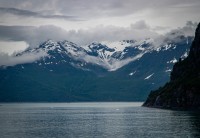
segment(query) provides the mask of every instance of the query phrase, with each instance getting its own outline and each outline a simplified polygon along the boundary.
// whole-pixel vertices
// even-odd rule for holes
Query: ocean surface
[[[174,138],[193,138],[200,137],[200,113],[194,112],[178,111],[174,111],[141,107],[142,103],[128,102],[130,103],[118,102],[99,103],[93,102],[95,103],[15,103],[10,104],[0,103],[0,138]]]

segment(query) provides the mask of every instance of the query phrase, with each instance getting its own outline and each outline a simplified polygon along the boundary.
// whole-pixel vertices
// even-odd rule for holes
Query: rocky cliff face
[[[174,65],[173,70],[171,73],[170,81],[163,87],[162,87],[155,91],[152,91],[149,95],[146,101],[143,105],[143,106],[152,107],[167,108],[174,109],[200,109],[200,22],[196,30],[195,37],[191,46],[190,50],[189,55],[186,59],[182,60],[181,59]]]

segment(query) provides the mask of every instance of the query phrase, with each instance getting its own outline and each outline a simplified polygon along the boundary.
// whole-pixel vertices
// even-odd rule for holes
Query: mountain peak
[[[51,39],[49,39],[45,41],[40,45],[44,45],[53,44],[57,43],[57,42]]]
[[[39,48],[48,49],[53,48],[51,47],[55,46],[59,44],[55,41],[50,39],[46,41],[41,44],[40,44]]]
[[[92,51],[95,51],[100,50],[114,52],[115,50],[116,49],[110,48],[107,46],[103,44],[95,42],[94,42],[88,46]]]
[[[59,43],[66,46],[73,46],[78,47],[78,45],[70,41],[64,40],[62,41],[59,42]]]

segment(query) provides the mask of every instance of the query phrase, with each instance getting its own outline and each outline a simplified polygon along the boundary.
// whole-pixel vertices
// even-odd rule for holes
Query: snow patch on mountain
[[[144,52],[142,53],[141,53],[133,57],[122,60],[116,60],[113,62],[111,62],[113,63],[109,65],[108,71],[115,71],[120,68],[128,64],[129,63],[139,59],[146,53]]]
[[[188,57],[189,51],[187,50],[181,57],[181,59],[184,59]]]
[[[173,46],[171,44],[168,44],[164,45],[164,47],[165,49],[163,50],[167,50],[169,49]]]
[[[130,73],[129,72],[129,76],[132,76],[137,72],[135,71]]]
[[[159,52],[162,51],[172,50],[176,49],[177,46],[176,45],[171,43],[167,43],[167,44],[162,45],[158,47],[155,47],[155,51]]]
[[[169,61],[167,61],[168,65],[170,63],[174,63],[173,64],[179,61],[174,57],[175,58]]]
[[[66,53],[69,53],[67,54],[73,57],[79,57],[85,54],[87,52],[85,50],[76,44],[65,40],[66,41],[59,42],[59,43],[66,51]]]
[[[146,80],[147,80],[151,78],[154,74],[153,72],[152,74],[148,76],[145,78],[143,79]]]
[[[100,42],[104,45],[106,45],[110,48],[116,49],[114,50],[116,51],[122,51],[126,48],[124,47],[128,47],[131,46],[132,43],[127,43],[124,39],[123,41],[111,42]]]
[[[172,70],[173,69],[169,69],[165,70],[165,72],[171,72]]]

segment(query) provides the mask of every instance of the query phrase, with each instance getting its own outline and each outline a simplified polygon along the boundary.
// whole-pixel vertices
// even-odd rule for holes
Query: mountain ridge
[[[176,45],[172,42],[168,42],[168,43],[162,45],[161,43],[159,47],[154,47],[153,44],[153,40],[151,39],[147,39],[143,41],[126,40],[120,41],[116,45],[123,47],[123,48],[118,49],[115,47],[110,47],[108,46],[113,44],[98,43],[96,42],[90,44],[86,46],[80,46],[72,42],[66,40],[62,41],[54,41],[50,39],[40,44],[40,46],[36,48],[29,48],[23,52],[16,54],[18,57],[24,55],[22,54],[35,53],[36,54],[42,52],[47,54],[41,57],[44,57],[50,55],[53,51],[53,53],[58,52],[56,53],[62,52],[62,55],[66,54],[65,55],[78,61],[92,63],[90,64],[95,64],[104,68],[109,71],[114,71],[130,63],[131,62],[136,60],[140,58],[145,54],[150,52],[157,51],[157,52],[167,50],[171,48],[172,49],[176,49]],[[184,39],[192,39],[189,37],[187,38],[181,38]]]
[[[109,46],[104,44],[94,43],[89,49],[89,47],[84,48],[68,41],[62,41],[56,42],[52,40],[48,40],[36,48],[29,49],[16,56],[21,57],[30,53],[35,56],[40,55],[40,58],[31,63],[21,64],[14,66],[9,66],[5,68],[0,68],[0,77],[2,78],[0,81],[0,101],[5,102],[61,102],[84,101],[143,101],[150,90],[155,89],[164,84],[169,78],[170,70],[175,60],[184,55],[188,48],[187,39],[191,42],[192,38],[183,37],[181,41],[162,45],[158,48],[151,49],[152,39],[144,40],[148,42],[140,42],[125,40],[117,43],[124,47],[124,49],[120,48],[114,48],[114,46]],[[95,48],[92,54],[90,48]],[[111,52],[115,49],[115,54]],[[113,65],[109,68],[107,67],[111,64]],[[108,54],[112,54],[112,56],[108,56]]]

